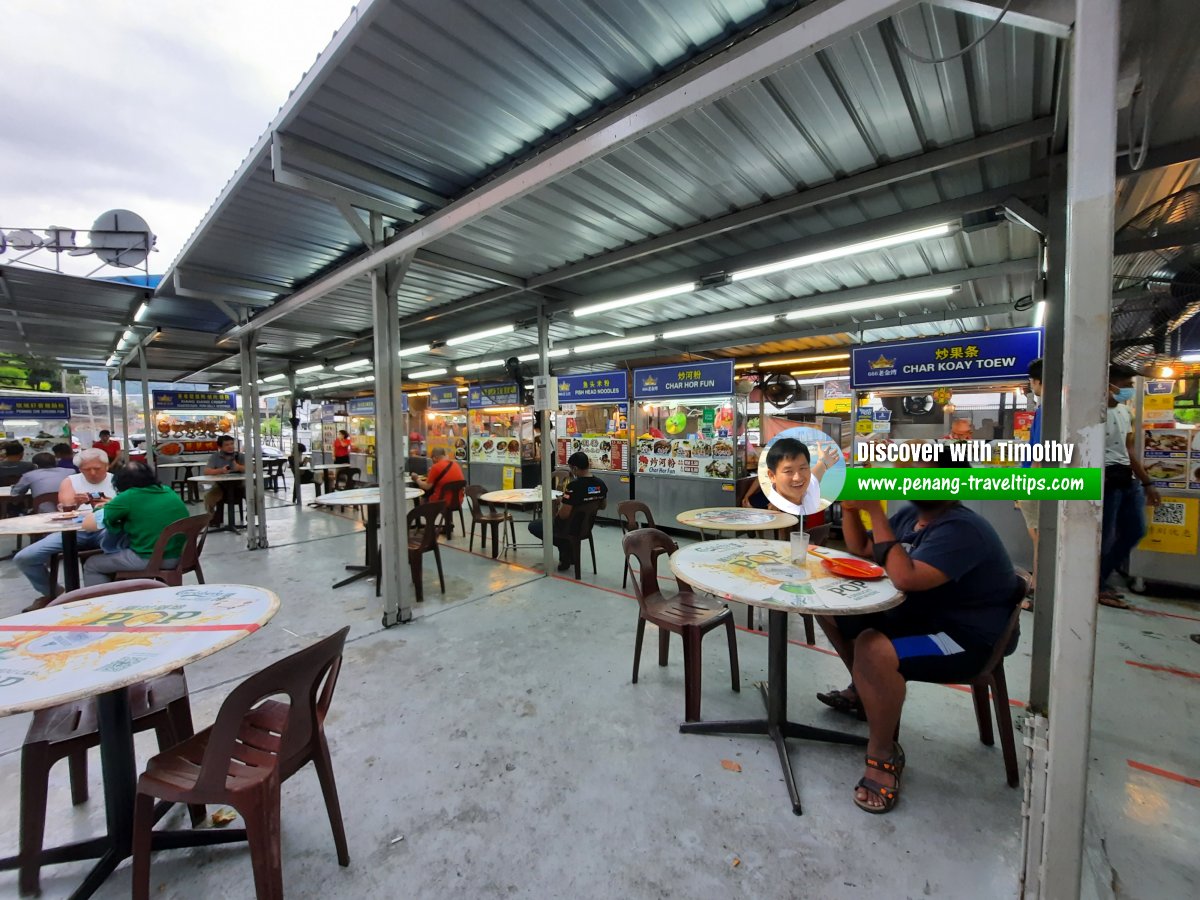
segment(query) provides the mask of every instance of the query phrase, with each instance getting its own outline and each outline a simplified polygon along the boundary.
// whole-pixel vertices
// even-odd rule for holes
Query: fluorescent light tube
[[[411,379],[419,379],[429,377],[433,377],[447,374],[448,369],[442,368],[434,368],[415,372],[407,373],[406,378]]]
[[[572,348],[575,353],[582,353],[591,351],[649,343],[656,340],[655,334],[602,341],[583,345],[579,345]]]
[[[812,318],[838,313],[864,309],[881,306],[897,305],[902,303],[948,296],[956,291],[957,287],[945,288],[901,294],[885,297],[820,306],[788,313],[785,318],[789,320]]]
[[[1035,307],[1033,321],[1033,327],[1042,327],[1044,323],[1046,301],[1039,301]]]
[[[471,363],[456,365],[454,370],[461,372],[471,371],[504,365],[504,360],[500,359],[494,359]]]
[[[149,305],[148,303],[141,303],[139,306],[135,314],[134,319],[135,322],[140,322],[148,311]]]
[[[333,367],[333,371],[337,372],[349,370],[370,365],[372,361],[369,359],[359,359],[340,364]]]
[[[303,375],[310,374],[324,370],[325,368],[324,364],[316,364],[308,366],[296,370],[296,375]]]
[[[432,348],[427,344],[400,349],[397,356],[402,358],[406,356],[427,352]]]
[[[776,316],[771,315],[747,319],[734,323],[728,323],[716,326],[710,325],[697,326],[666,332],[660,336],[664,339],[671,339],[705,333],[710,333],[716,330],[720,330],[759,327],[774,323]]]
[[[574,310],[573,315],[577,317],[586,316],[647,302],[694,291],[696,286],[696,282],[687,282],[611,300],[585,306]]]
[[[548,358],[555,358],[570,354],[571,350],[567,348],[555,348],[548,351]],[[519,362],[527,362],[540,359],[540,353],[533,353],[517,356]]]
[[[847,245],[762,265],[730,273],[730,280],[734,282],[846,257],[870,251],[946,235],[950,233],[952,226],[949,222],[914,231],[900,233],[872,240]]]
[[[514,325],[510,324],[508,325],[498,326],[488,329],[448,339],[445,343],[448,346],[456,346],[474,341],[505,334],[512,333],[515,329]]]
[[[264,377],[263,382],[269,382],[278,381],[286,378],[288,374],[284,373],[277,373],[272,375]]]

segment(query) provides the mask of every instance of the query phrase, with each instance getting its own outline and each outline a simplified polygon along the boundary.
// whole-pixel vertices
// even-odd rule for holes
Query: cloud
[[[106,208],[130,208],[145,217],[158,236],[159,251],[151,258],[152,269],[162,270],[173,259],[219,192],[352,8],[349,0],[208,0],[204,3],[147,4],[142,0],[44,0],[36,4],[9,4],[0,16],[0,58],[5,60],[6,99],[0,149],[6,175],[0,226],[41,228],[56,225],[86,229]],[[81,275],[96,267],[94,257],[63,260],[63,269]],[[52,265],[47,254],[37,260]]]

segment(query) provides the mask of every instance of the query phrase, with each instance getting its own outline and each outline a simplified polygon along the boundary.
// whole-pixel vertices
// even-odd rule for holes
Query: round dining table
[[[138,591],[57,605],[0,620],[0,655],[4,656],[0,679],[0,716],[36,711],[95,697],[105,802],[106,834],[41,852],[40,865],[97,859],[97,863],[71,896],[78,899],[92,895],[121,862],[131,855],[133,815],[137,776],[133,729],[127,688],[209,656],[252,635],[277,613],[279,596],[263,588],[234,584],[201,584]],[[244,829],[155,830],[154,850],[246,840]],[[0,870],[17,868],[22,861],[17,857],[0,859]]]
[[[315,498],[315,503],[322,506],[361,506],[366,508],[366,545],[364,565],[348,565],[344,568],[354,573],[333,585],[334,590],[364,578],[375,577],[378,587],[381,570],[381,562],[379,554],[379,521],[380,491],[379,487],[366,487],[326,493]],[[409,501],[421,498],[424,492],[417,487],[405,488],[405,499]]]
[[[796,613],[837,616],[858,615],[886,610],[900,604],[904,597],[886,577],[870,580],[832,575],[813,554],[800,564],[793,564],[789,542],[755,539],[729,539],[695,543],[678,550],[670,559],[671,569],[683,589],[688,586],[726,600],[744,603],[768,611],[768,681],[758,685],[767,711],[764,719],[683,723],[680,732],[700,734],[757,734],[770,736],[777,749],[794,814],[802,814],[798,788],[786,745],[787,737],[863,746],[865,737],[788,721],[787,716],[787,672],[788,614]],[[823,546],[820,552],[825,556],[858,558]]]
[[[80,511],[73,513],[47,513],[0,518],[0,535],[43,535],[51,533],[62,533],[63,582],[66,592],[80,588],[80,578],[78,552],[76,535],[82,528],[82,523],[85,512]]]
[[[707,539],[706,531],[756,532],[765,531],[775,531],[778,538],[780,530],[794,528],[800,520],[796,516],[785,512],[735,507],[711,507],[688,510],[680,513],[676,517],[677,522],[686,527],[698,529],[703,540]]]
[[[494,505],[511,506],[524,510],[532,508],[536,510],[543,503],[543,494],[540,486],[535,488],[505,489],[488,492],[480,496],[480,501]],[[516,551],[522,548],[543,547],[542,542],[517,542],[514,523],[510,522],[510,530],[500,529],[503,533],[502,548],[493,547],[493,559],[502,553],[506,556],[509,549]],[[558,490],[551,490],[552,500],[561,499],[562,492]]]

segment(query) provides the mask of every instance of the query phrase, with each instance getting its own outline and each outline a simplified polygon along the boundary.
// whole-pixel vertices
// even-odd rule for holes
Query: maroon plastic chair
[[[472,518],[472,524],[469,542],[469,551],[473,551],[473,545],[476,528],[480,528],[481,550],[486,549],[487,537],[487,529],[490,528],[492,540],[492,559],[497,558],[499,553],[499,528],[508,523],[515,544],[515,528],[511,514],[481,499],[482,495],[488,491],[481,485],[471,485],[466,488],[466,495]]]
[[[407,524],[409,536],[408,543],[409,559],[417,602],[423,602],[423,558],[426,553],[433,553],[439,577],[441,592],[445,593],[444,576],[437,537],[446,508],[443,502],[437,501],[422,504],[408,513]]]
[[[659,666],[667,666],[670,633],[678,633],[683,641],[685,680],[685,721],[699,721],[701,704],[701,645],[704,635],[718,627],[725,626],[730,658],[732,689],[740,693],[740,679],[735,630],[732,611],[719,602],[698,597],[684,581],[678,581],[679,593],[665,597],[658,584],[657,565],[659,557],[678,551],[677,543],[657,528],[642,528],[622,536],[627,568],[631,557],[638,561],[638,569],[634,584],[639,606],[639,615],[636,634],[632,682],[637,684],[645,626],[648,621],[659,628]]]
[[[280,785],[310,762],[314,764],[326,805],[340,866],[349,866],[349,853],[324,725],[340,670],[347,626],[326,638],[261,670],[238,685],[224,701],[213,725],[175,747],[150,759],[138,782],[134,818],[132,893],[134,900],[148,900],[150,893],[150,861],[155,798],[175,803],[230,805],[244,819],[258,900],[282,900]],[[287,702],[273,698],[285,694]]]
[[[88,750],[100,745],[95,698],[87,698],[34,712],[21,752],[20,823],[19,836],[19,892],[24,896],[40,893],[40,859],[43,847],[50,770],[63,758],[68,759],[72,804],[79,805],[88,800]],[[180,669],[127,688],[134,733],[155,730],[159,750],[164,750],[191,736],[193,728],[184,670]],[[50,606],[98,597],[162,588],[162,584],[150,579],[92,586],[63,594],[46,604]],[[192,825],[202,822],[205,814],[202,806],[190,808]]]
[[[626,534],[643,527],[655,528],[656,524],[651,509],[646,503],[636,500],[628,500],[618,503],[617,511],[621,521],[622,533]],[[627,588],[630,569],[627,563],[624,569],[622,586],[623,590]],[[645,522],[639,523],[638,518],[639,513],[644,518]]]
[[[117,572],[114,577],[117,581],[132,579],[152,578],[172,586],[181,586],[184,574],[195,573],[199,584],[206,583],[199,560],[212,516],[207,512],[176,521],[163,530],[157,539],[152,556],[143,570]],[[165,568],[164,563],[167,546],[171,539],[182,534],[185,539],[176,568]]]
[[[457,511],[460,522],[461,532],[466,533],[465,521],[462,509],[467,485],[466,480],[458,480],[441,485],[442,502],[446,503],[446,509],[439,526],[439,531],[449,538],[453,529],[452,515]]]

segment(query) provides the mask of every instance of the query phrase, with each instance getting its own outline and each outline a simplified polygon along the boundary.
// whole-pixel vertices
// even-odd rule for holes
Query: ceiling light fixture
[[[272,375],[264,377],[263,382],[269,382],[278,381],[286,378],[288,374],[284,373],[277,373]]]
[[[371,365],[371,359],[359,359],[340,364],[333,367],[333,371],[338,372],[345,371],[366,366]]]
[[[577,317],[586,316],[673,296],[694,291],[696,287],[696,282],[687,282],[606,301],[581,307],[573,311],[573,315]]]
[[[476,371],[476,370],[504,365],[504,360],[500,359],[493,359],[484,361],[455,365],[456,372]]]
[[[407,373],[406,378],[411,379],[419,379],[438,376],[447,374],[448,369],[442,368],[434,368],[415,372]]]
[[[491,337],[512,333],[515,329],[514,325],[511,324],[495,327],[464,335],[447,339],[445,342],[446,346],[456,346]]]
[[[223,392],[228,393],[235,393],[241,390],[239,386],[231,386],[224,389],[223,388]]]
[[[1033,319],[1033,327],[1041,327],[1044,325],[1046,301],[1040,301],[1036,304]]]
[[[556,348],[548,351],[548,358],[555,358],[567,355],[572,352],[569,348]],[[540,359],[540,353],[533,353],[517,356],[519,362],[527,362]]]
[[[718,326],[706,325],[697,326],[666,332],[660,336],[665,340],[712,332],[719,329],[736,329],[758,327],[773,324],[776,319],[775,315],[750,318]]]
[[[900,233],[876,239],[850,244],[737,271],[730,274],[730,280],[735,282],[859,254],[889,247],[947,235],[953,227],[951,223],[943,223],[929,228]]]
[[[760,368],[781,367],[795,365],[804,365],[817,362],[824,362],[849,359],[850,353],[838,353],[816,356],[791,358],[787,359],[771,360],[762,361],[754,365]]]
[[[296,375],[303,375],[310,374],[325,370],[325,364],[315,364],[308,366],[296,370]]]
[[[958,287],[950,287],[868,299],[813,307],[789,313],[784,317],[788,320],[806,319],[881,306],[887,306],[927,299],[946,297],[956,292]]]
[[[576,346],[572,349],[576,354],[599,350],[649,343],[656,340],[656,335],[642,335],[598,342]]]
[[[425,344],[401,349],[398,352],[398,357],[402,358],[406,356],[428,352],[431,348],[429,344]]]
[[[134,317],[134,322],[140,322],[148,312],[149,304],[144,302],[139,305]]]
[[[430,396],[430,391],[421,391],[419,392],[412,392],[407,395],[411,398],[416,397],[426,397]]]

